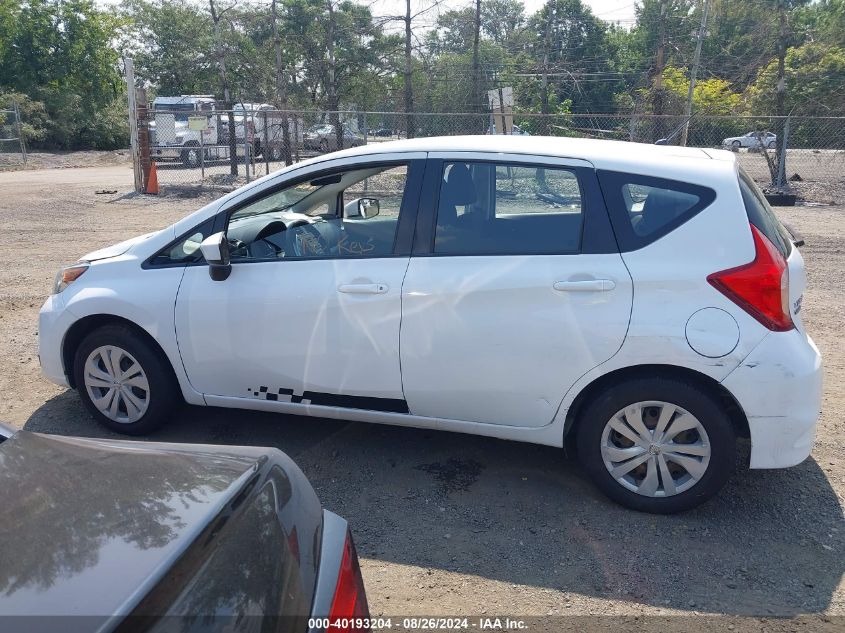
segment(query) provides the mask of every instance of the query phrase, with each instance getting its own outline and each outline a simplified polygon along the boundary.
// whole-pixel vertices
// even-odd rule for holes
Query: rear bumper
[[[733,394],[748,418],[751,440],[750,468],[780,468],[793,466],[805,460],[812,451],[821,406],[823,371],[820,353],[810,337],[796,330],[769,334],[722,383]]]

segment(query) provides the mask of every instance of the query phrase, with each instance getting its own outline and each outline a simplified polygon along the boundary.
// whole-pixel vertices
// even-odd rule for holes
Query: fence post
[[[127,90],[129,114],[130,148],[132,158],[134,182],[135,191],[140,193],[143,188],[139,151],[138,126],[138,118],[136,92],[134,83],[134,62],[130,57],[125,60],[125,71]]]
[[[787,116],[780,141],[781,143],[778,169],[777,188],[780,189],[785,187],[786,181],[785,177],[787,156],[788,138],[790,130],[791,116]]]
[[[244,151],[245,155],[244,157],[244,161],[246,176],[246,181],[248,184],[251,180],[250,175],[250,152],[249,145],[246,141],[244,144]]]
[[[27,163],[27,156],[24,138],[23,136],[21,120],[19,108],[17,101],[13,99],[12,103],[15,116],[15,122],[17,134],[20,146],[23,163],[25,166]]]
[[[142,88],[138,88],[136,94],[136,110],[138,114],[137,122],[138,124],[138,146],[140,169],[142,176],[141,191],[146,194],[146,189],[149,179],[149,175],[151,168],[151,157],[149,131],[148,110],[146,98],[146,91]]]
[[[367,112],[363,112],[364,135],[364,144],[367,145],[368,143],[368,134],[369,130],[368,127],[368,123]]]
[[[203,183],[205,178],[204,161],[205,154],[204,147],[204,142],[205,130],[200,130],[200,152],[201,174],[201,180]]]
[[[263,154],[266,172],[265,173],[267,176],[270,172],[269,167],[270,144],[269,143],[268,118],[267,110],[262,111],[263,121]]]

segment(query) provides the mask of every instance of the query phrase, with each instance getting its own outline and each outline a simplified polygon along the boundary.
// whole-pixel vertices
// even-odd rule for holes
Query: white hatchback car
[[[822,372],[819,352],[802,327],[800,312],[805,276],[802,258],[756,186],[726,151],[557,138],[471,136],[396,141],[343,151],[291,166],[233,192],[167,228],[87,255],[61,272],[40,316],[40,360],[49,379],[76,388],[95,417],[109,428],[131,434],[146,434],[165,421],[178,402],[448,430],[576,449],[586,469],[605,494],[632,508],[658,513],[689,509],[718,492],[734,467],[736,437],[751,437],[750,468],[788,467],[803,461],[811,452],[820,405]]]

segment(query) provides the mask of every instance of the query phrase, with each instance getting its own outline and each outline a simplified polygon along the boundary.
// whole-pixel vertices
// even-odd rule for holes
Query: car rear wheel
[[[320,141],[319,147],[320,151],[324,153],[328,152],[329,148],[328,141],[324,139]]]
[[[776,147],[776,142],[774,141],[770,141],[767,146],[770,149],[775,149]]]
[[[125,326],[107,325],[87,335],[76,351],[74,363],[75,384],[85,405],[97,421],[113,431],[131,435],[142,435],[152,432],[168,419],[179,396],[175,378],[166,360],[135,332]]]
[[[698,386],[673,379],[655,378],[628,381],[607,390],[585,409],[579,423],[577,439],[579,459],[595,483],[608,497],[629,508],[652,513],[675,513],[690,509],[708,500],[722,488],[732,472],[735,458],[735,435],[731,422],[719,402]]]

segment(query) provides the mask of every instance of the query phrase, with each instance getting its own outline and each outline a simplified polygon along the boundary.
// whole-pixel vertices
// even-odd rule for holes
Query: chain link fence
[[[149,129],[149,161],[156,163],[158,182],[162,188],[215,188],[230,189],[294,162],[341,149],[411,137],[496,134],[495,118],[489,113],[434,113],[282,111],[263,106],[250,109],[219,110],[211,103],[186,109],[149,108],[138,128]],[[736,152],[738,162],[765,188],[791,189],[803,200],[822,203],[845,202],[845,117],[694,116],[690,119],[678,116],[583,114],[549,115],[515,112],[513,134],[621,140],[651,144],[663,139],[669,144],[679,144],[686,127],[687,146],[726,149]]]
[[[0,109],[0,166],[8,166],[25,165],[27,161],[26,145],[23,138],[21,117],[16,103],[12,102],[11,108]]]

